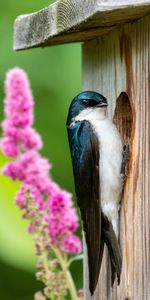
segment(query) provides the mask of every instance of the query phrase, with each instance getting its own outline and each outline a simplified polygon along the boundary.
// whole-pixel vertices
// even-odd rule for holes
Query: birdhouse
[[[118,1],[110,0],[60,0],[46,8],[32,14],[20,16],[15,20],[14,37],[14,49],[18,50],[36,47],[46,47],[66,43],[77,42],[81,42],[83,65],[83,90],[91,90],[99,92],[105,96],[109,103],[109,118],[113,119],[120,132],[124,144],[129,144],[129,158],[127,176],[120,206],[120,213],[119,236],[123,261],[121,279],[119,287],[116,282],[111,288],[110,268],[106,248],[100,273],[99,280],[94,296],[91,298],[88,291],[88,285],[86,255],[84,266],[85,299],[104,300],[146,300],[150,299],[150,0],[122,0]]]

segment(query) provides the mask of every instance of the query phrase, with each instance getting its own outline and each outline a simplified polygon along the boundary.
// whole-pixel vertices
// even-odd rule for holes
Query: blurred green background
[[[65,126],[67,111],[70,102],[73,98],[81,89],[81,61],[80,44],[75,44],[51,47],[43,49],[35,49],[18,52],[14,52],[12,48],[13,41],[13,22],[17,15],[28,13],[38,10],[55,1],[41,0],[36,1],[32,0],[21,1],[15,0],[8,0],[0,2],[0,100],[0,122],[3,118],[3,97],[4,99],[3,85],[5,74],[8,69],[18,66],[25,69],[28,74],[32,87],[35,100],[35,127],[42,136],[44,143],[42,154],[48,158],[53,165],[52,176],[59,184],[63,188],[73,192],[73,180],[70,157]],[[27,223],[21,219],[21,213],[18,208],[14,206],[14,196],[19,186],[8,179],[0,175],[0,300],[29,300],[33,299],[33,294],[42,286],[36,280],[34,275],[35,271],[35,266],[34,247],[32,237],[27,232]],[[81,262],[75,262],[72,267],[72,271],[77,287],[82,287],[82,271]],[[0,153],[0,168],[4,165],[5,159]]]

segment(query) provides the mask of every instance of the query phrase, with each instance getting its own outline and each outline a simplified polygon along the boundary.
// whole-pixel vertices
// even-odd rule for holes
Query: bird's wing
[[[88,252],[89,276],[89,286],[91,294],[93,294],[98,280],[103,251],[104,243],[101,239],[101,206],[100,195],[99,172],[99,148],[100,146],[97,138],[89,122],[83,121],[76,126],[76,130],[72,132],[68,130],[69,139],[71,150],[73,166],[76,192],[78,204],[80,208],[83,225],[83,230],[84,228]]]

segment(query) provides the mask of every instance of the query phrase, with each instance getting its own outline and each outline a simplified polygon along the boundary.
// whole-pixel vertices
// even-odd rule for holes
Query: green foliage
[[[0,100],[0,122],[3,118],[3,106],[2,99],[4,98],[3,87],[4,76],[7,70],[15,66],[18,66],[25,69],[29,75],[35,99],[35,127],[41,133],[44,143],[43,155],[49,158],[53,165],[52,175],[62,188],[73,191],[73,181],[69,151],[65,124],[68,107],[71,100],[81,89],[81,81],[80,44],[59,46],[42,49],[41,48],[18,52],[14,52],[12,48],[13,41],[13,23],[16,16],[21,14],[28,13],[38,10],[56,1],[30,0],[23,1],[13,0],[7,0],[0,3],[0,18],[1,22],[0,35],[1,40],[0,47]],[[33,244],[32,237],[26,232],[27,222],[21,219],[21,214],[18,208],[14,204],[14,196],[19,186],[19,183],[14,183],[0,174],[0,260],[8,264],[10,269],[14,270],[14,276],[13,281],[17,280],[19,272],[22,274],[33,272],[35,263]],[[25,298],[14,296],[17,291],[7,296],[8,292],[4,293],[4,287],[0,287],[0,294],[3,295],[2,300],[22,299],[29,300],[33,299],[32,293]],[[81,263],[78,262],[72,265],[72,271],[76,276],[76,266],[81,268]],[[5,158],[0,154],[0,167],[4,166]],[[82,285],[81,278],[77,274],[76,282],[79,287]],[[0,276],[4,276],[8,269],[3,267],[3,272]],[[11,284],[9,281],[7,287]]]
[[[2,260],[6,261],[16,267],[25,269],[26,270],[35,270],[35,261],[33,245],[32,236],[29,235],[26,229],[28,224],[27,222],[21,218],[21,211],[15,206],[14,202],[14,198],[15,194],[19,187],[19,182],[14,183],[10,179],[0,175],[0,223],[0,256]],[[0,168],[7,161],[1,154],[0,157]]]

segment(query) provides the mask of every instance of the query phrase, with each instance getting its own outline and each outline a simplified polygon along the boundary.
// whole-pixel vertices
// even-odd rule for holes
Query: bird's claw
[[[124,179],[128,176],[128,170],[129,154],[129,143],[127,143],[123,145],[122,158],[121,172],[121,176],[122,175]]]

